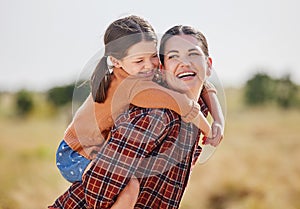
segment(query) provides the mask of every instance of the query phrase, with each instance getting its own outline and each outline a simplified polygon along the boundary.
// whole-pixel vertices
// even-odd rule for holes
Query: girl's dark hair
[[[157,37],[152,26],[145,20],[140,17],[133,15],[132,15],[119,19],[110,24],[106,30],[104,37],[105,50],[104,55],[100,60],[95,69],[91,77],[91,90],[94,101],[100,103],[105,101],[107,95],[107,91],[110,85],[111,79],[111,74],[108,67],[107,62],[108,56],[112,56],[118,59],[124,58],[127,54],[129,48],[134,45],[142,41],[153,41],[157,43]]]
[[[178,25],[171,28],[165,32],[161,39],[159,53],[161,63],[164,65],[164,57],[165,45],[168,39],[169,39],[174,36],[179,35],[190,35],[197,39],[200,43],[201,44],[200,46],[202,50],[207,57],[209,56],[208,44],[206,39],[204,35],[201,32],[190,26],[189,26]]]

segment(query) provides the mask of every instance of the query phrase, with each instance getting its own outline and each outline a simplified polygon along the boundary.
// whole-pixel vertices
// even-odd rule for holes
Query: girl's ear
[[[109,57],[111,62],[113,66],[117,68],[121,68],[121,64],[120,60],[119,60],[112,56]]]
[[[212,72],[212,59],[213,58],[209,57],[207,59],[207,65],[208,67],[207,72],[207,76],[210,76]]]

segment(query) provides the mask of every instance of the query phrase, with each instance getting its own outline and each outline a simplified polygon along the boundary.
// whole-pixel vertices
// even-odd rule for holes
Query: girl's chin
[[[153,80],[153,76],[147,76],[149,77],[141,76],[136,76],[133,78],[138,79],[144,81],[152,81]]]
[[[153,78],[154,74],[155,74],[154,70],[150,70],[150,71],[138,73],[136,76],[143,78],[151,78],[149,79]]]

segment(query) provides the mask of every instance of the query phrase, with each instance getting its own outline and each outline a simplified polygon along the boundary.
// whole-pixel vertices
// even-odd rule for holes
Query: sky
[[[165,0],[154,0],[150,1],[138,0],[117,1],[85,0],[0,0],[0,90],[12,91],[24,88],[34,90],[46,90],[56,85],[68,84],[78,79],[87,66],[90,60],[95,54],[103,49],[103,35],[107,26],[115,20],[126,15],[133,14],[141,16],[150,22],[158,34],[162,34],[170,27],[179,24],[190,25],[202,31],[207,38],[216,76],[224,86],[241,86],[257,72],[264,72],[277,78],[290,74],[293,81],[300,85],[300,25],[299,0],[253,0],[249,1],[233,0],[212,0],[208,1],[196,0],[173,1]]]

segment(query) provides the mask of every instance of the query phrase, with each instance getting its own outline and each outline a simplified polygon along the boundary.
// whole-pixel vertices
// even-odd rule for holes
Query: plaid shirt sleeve
[[[198,103],[200,106],[201,111],[205,117],[207,117],[209,112],[209,110],[206,104],[202,98],[201,96],[198,101]],[[195,164],[199,157],[201,153],[202,149],[201,145],[196,144],[195,150],[193,158],[193,164]],[[199,136],[201,133],[201,131],[199,131]]]
[[[88,207],[86,208],[110,208],[116,199],[118,195],[128,182],[137,169],[142,160],[146,158],[148,154],[160,144],[171,125],[172,118],[169,117],[173,115],[165,114],[166,109],[160,109],[134,108],[136,107],[130,109],[128,113],[123,113],[117,120],[112,132],[111,138],[108,141],[103,147],[90,170],[86,174],[83,178],[83,185],[85,188],[85,197]]]
[[[209,110],[208,107],[204,101],[202,97],[200,97],[198,101],[199,106],[200,104],[200,109],[204,116],[207,117],[208,115]]]

